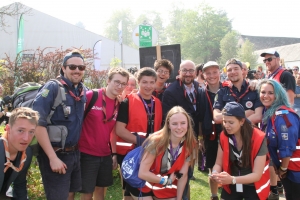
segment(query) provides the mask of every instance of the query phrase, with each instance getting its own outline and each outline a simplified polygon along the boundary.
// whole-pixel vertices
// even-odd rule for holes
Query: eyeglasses
[[[162,74],[168,75],[169,73],[169,71],[157,70],[157,73]]]
[[[185,69],[181,69],[183,70],[179,70],[184,74],[186,74],[188,72],[191,74],[195,72],[195,70],[193,69],[188,69],[190,70]]]
[[[120,81],[116,80],[114,80],[114,85],[118,87],[121,85],[122,88],[125,88],[127,85],[127,83],[121,83]]]
[[[268,62],[266,61],[270,62],[274,59],[276,58],[274,57],[270,57],[268,58],[263,60],[264,63]]]
[[[296,68],[294,69],[293,70],[293,71],[297,71],[300,70]]]
[[[69,65],[65,65],[68,66],[70,70],[75,70],[77,67],[80,71],[84,71],[86,68],[86,66],[84,65],[75,65],[71,64]]]

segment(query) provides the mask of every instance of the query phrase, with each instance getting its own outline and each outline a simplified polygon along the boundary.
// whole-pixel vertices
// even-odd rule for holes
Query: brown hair
[[[120,74],[122,76],[127,78],[127,82],[129,79],[129,75],[130,73],[126,70],[124,68],[118,67],[114,67],[110,69],[108,73],[108,79],[111,80],[112,80],[114,75],[116,74]]]
[[[11,112],[11,115],[9,119],[9,125],[12,127],[16,121],[17,119],[21,118],[28,119],[30,122],[31,123],[38,126],[39,114],[38,112],[31,109],[32,108],[24,107],[20,107],[15,109]]]
[[[157,75],[155,71],[153,71],[155,70],[149,67],[144,67],[140,69],[137,73],[137,80],[140,81],[143,76],[151,76],[155,78],[155,82],[157,79]]]
[[[159,60],[156,60],[154,63],[154,70],[156,71],[162,66],[168,69],[170,74],[171,74],[174,68],[173,64],[167,59],[163,59]]]

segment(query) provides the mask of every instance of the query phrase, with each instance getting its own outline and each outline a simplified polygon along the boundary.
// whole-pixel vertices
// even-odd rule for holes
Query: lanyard
[[[212,115],[210,116],[213,116],[213,108],[212,103],[209,96],[208,91],[207,87],[205,91],[207,99],[209,103],[209,105],[211,112]],[[212,129],[213,131],[210,137],[210,140],[214,140],[215,139],[215,135],[216,133],[214,121],[212,119]]]
[[[281,66],[276,70],[274,71],[276,72],[274,72],[268,76],[268,79],[272,79],[275,75],[276,76],[279,71],[282,67]]]
[[[114,108],[113,115],[108,119],[107,120],[106,107],[106,90],[104,87],[102,90],[102,109],[104,117],[103,121],[104,123],[109,122],[117,115],[118,107],[119,107],[119,103],[117,99],[115,99]]]
[[[180,144],[182,143],[179,143],[175,150],[175,152],[173,152],[173,149],[171,139],[170,142],[170,150],[172,158],[172,166],[178,157],[179,150],[180,148]]]
[[[230,138],[229,136],[229,142],[232,146],[232,151],[235,157],[236,157],[237,163],[235,163],[236,165],[239,169],[241,168],[240,165],[242,161],[241,162],[242,152],[244,150],[239,151],[241,152],[239,153],[238,154],[237,143],[236,139],[234,135],[233,134]]]
[[[145,108],[146,108],[148,122],[148,126],[150,126],[150,133],[153,133],[154,132],[153,129],[154,124],[152,122],[152,117],[154,113],[153,114],[154,104],[154,100],[151,96],[151,110],[150,112],[148,104],[145,101],[141,96],[139,92],[138,93],[138,94],[141,99],[143,103]]]
[[[250,91],[249,83],[246,90],[242,95],[241,94],[238,98],[236,95],[233,91],[232,89],[232,85],[230,86],[228,86],[231,94],[235,99],[237,103],[238,102],[239,104],[240,100]]]
[[[69,87],[67,83],[62,79],[60,79],[60,81],[63,85],[67,87],[69,93],[75,100],[76,101],[80,101],[82,96],[84,95],[84,91],[82,87],[78,88],[78,90],[80,93],[80,95],[78,96],[75,95]]]

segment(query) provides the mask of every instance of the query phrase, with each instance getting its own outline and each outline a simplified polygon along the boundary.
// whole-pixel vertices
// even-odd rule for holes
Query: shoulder
[[[292,81],[295,80],[294,76],[289,72],[285,70],[286,71],[283,71],[280,77],[280,79],[284,79]]]
[[[177,80],[173,82],[166,88],[165,92],[171,91],[174,90],[179,87],[179,83]]]

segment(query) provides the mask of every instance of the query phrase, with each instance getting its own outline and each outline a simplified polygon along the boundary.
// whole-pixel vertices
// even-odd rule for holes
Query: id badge
[[[68,114],[71,114],[71,107],[70,106],[66,106],[66,110]]]
[[[243,184],[236,184],[236,192],[243,192]]]

